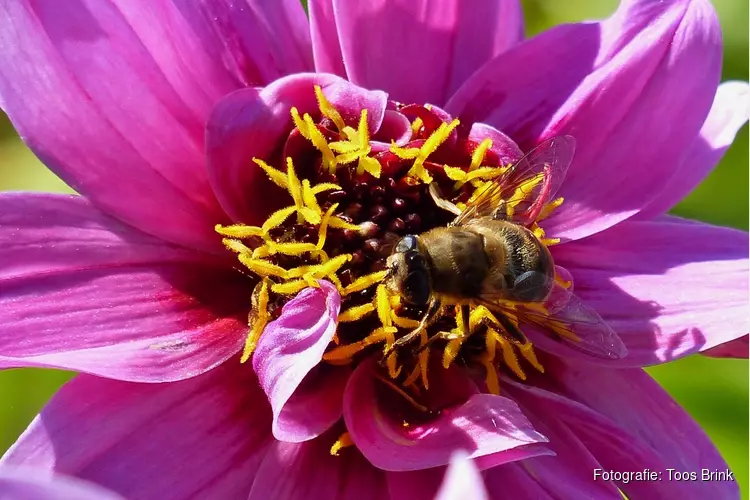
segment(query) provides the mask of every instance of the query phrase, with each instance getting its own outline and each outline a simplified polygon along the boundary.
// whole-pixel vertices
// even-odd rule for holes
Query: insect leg
[[[437,340],[454,340],[460,338],[465,338],[471,335],[469,328],[470,309],[468,304],[459,305],[459,313],[461,316],[461,320],[459,323],[460,335],[452,332],[438,332],[427,340],[427,342],[417,348],[413,353],[417,355],[427,348]]]
[[[436,298],[432,298],[425,313],[420,321],[419,325],[412,331],[395,341],[385,352],[382,359],[384,361],[396,350],[411,342],[427,328],[437,316],[441,309],[441,302]]]
[[[500,323],[503,328],[504,332],[510,336],[512,340],[514,340],[522,344],[526,344],[528,342],[525,336],[518,327],[503,314],[495,314],[496,317]]]

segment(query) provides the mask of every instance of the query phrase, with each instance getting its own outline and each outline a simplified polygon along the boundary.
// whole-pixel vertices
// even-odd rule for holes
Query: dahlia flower
[[[561,26],[524,41],[520,6],[514,1],[404,0],[310,1],[310,21],[296,1],[191,2],[18,0],[0,6],[0,103],[29,147],[82,196],[11,192],[0,196],[1,367],[53,367],[82,372],[56,394],[1,461],[72,475],[131,498],[434,498],[453,453],[464,453],[481,472],[489,497],[548,498],[671,498],[730,498],[739,495],[734,482],[629,481],[594,477],[594,469],[621,471],[726,469],[726,464],[702,430],[641,368],[720,346],[746,335],[748,234],[664,215],[711,170],[747,118],[747,84],[719,82],[721,40],[714,10],[706,0],[624,1],[609,19]],[[408,348],[383,354],[418,324],[422,313],[383,284],[393,240],[448,223],[454,215],[435,206],[429,184],[460,210],[522,162],[521,154],[562,135],[578,143],[566,175],[536,172],[501,201],[508,217],[526,214],[525,227],[554,257],[555,288],[530,324],[510,300],[507,317],[474,303],[465,318],[450,307]],[[720,355],[747,356],[731,347]],[[589,322],[575,322],[571,307]]]

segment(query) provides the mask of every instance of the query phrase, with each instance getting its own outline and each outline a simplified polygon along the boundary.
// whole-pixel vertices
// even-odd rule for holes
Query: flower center
[[[245,362],[252,354],[264,328],[280,314],[282,306],[305,287],[319,287],[319,279],[334,283],[343,300],[336,337],[322,359],[336,365],[355,363],[376,351],[387,352],[398,339],[417,328],[426,308],[411,305],[385,287],[386,261],[398,239],[407,234],[420,234],[435,227],[446,226],[456,215],[437,207],[427,188],[434,181],[446,200],[462,210],[473,194],[508,168],[510,161],[493,149],[492,139],[472,139],[465,128],[436,108],[426,105],[389,103],[385,116],[405,125],[397,140],[390,136],[390,144],[377,139],[387,127],[384,122],[374,139],[368,125],[368,109],[362,109],[357,123],[348,124],[317,86],[315,90],[320,113],[301,115],[295,107],[290,110],[294,125],[283,150],[283,162],[271,166],[262,159],[253,158],[254,165],[289,196],[289,205],[272,213],[260,227],[244,225],[215,226],[226,247],[237,254],[240,262],[260,279],[253,292],[248,335],[241,361]],[[443,308],[442,315],[420,334],[419,342],[409,348],[396,351],[384,359],[392,387],[419,408],[418,392],[429,387],[428,366],[431,352],[439,352],[445,369],[457,360],[484,367],[487,390],[499,394],[498,369],[502,367],[521,379],[526,379],[526,369],[543,370],[529,341],[507,333],[509,326],[518,330],[518,318],[499,318],[484,306],[471,304],[468,315],[459,314],[461,305]],[[545,246],[558,241],[545,238],[544,231],[534,221],[529,228]],[[545,207],[539,221],[563,201],[558,198]],[[504,207],[510,213],[523,198],[516,196]]]

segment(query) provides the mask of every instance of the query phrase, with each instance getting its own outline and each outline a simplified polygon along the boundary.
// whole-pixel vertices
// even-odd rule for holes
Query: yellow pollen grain
[[[268,279],[264,278],[261,283],[261,288],[258,297],[257,303],[253,308],[254,320],[245,342],[240,362],[245,363],[254,351],[257,345],[257,342],[265,328],[269,319],[267,308],[269,300]]]
[[[573,282],[569,280],[564,280],[559,274],[555,274],[555,281],[561,286],[566,289],[568,289],[572,286]]]
[[[479,144],[472,154],[472,157],[469,169],[470,172],[480,167],[485,157],[487,151],[491,148],[493,144],[491,139],[486,138]]]
[[[339,322],[352,322],[357,321],[372,313],[375,309],[375,305],[371,303],[367,303],[361,305],[352,307],[341,313],[338,318]]]
[[[349,433],[350,432],[345,432],[335,441],[330,450],[330,454],[333,456],[339,456],[340,451],[344,448],[349,447],[354,445],[354,443]]]
[[[286,175],[282,172],[272,167],[262,160],[257,158],[253,158],[252,161],[262,169],[263,169],[266,174],[272,182],[283,189],[288,189],[288,180]]]
[[[220,235],[243,239],[253,237],[259,237],[263,236],[263,229],[255,226],[248,226],[241,224],[237,224],[225,226],[217,224],[214,229]]]
[[[333,121],[339,131],[343,131],[346,126],[342,117],[336,109],[327,99],[323,93],[322,89],[319,85],[315,85],[314,90],[319,109],[323,115],[327,117],[332,121]]]

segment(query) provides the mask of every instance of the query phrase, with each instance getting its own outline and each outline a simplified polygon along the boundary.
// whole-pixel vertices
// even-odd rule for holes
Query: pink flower
[[[698,425],[640,368],[720,346],[717,354],[748,356],[734,347],[747,332],[747,234],[664,215],[712,169],[747,119],[747,84],[719,82],[721,44],[716,16],[707,0],[627,1],[606,21],[561,26],[524,42],[518,3],[487,0],[468,8],[457,0],[310,1],[310,26],[296,1],[160,2],[21,0],[0,6],[0,102],[29,147],[84,197],[23,193],[0,195],[0,325],[0,367],[54,367],[83,372],[61,389],[2,460],[67,474],[104,486],[128,498],[433,498],[454,452],[463,451],[482,472],[489,496],[593,498],[643,498],[730,498],[739,492],[733,482],[620,481],[594,480],[594,469],[621,471],[725,469],[725,463]],[[578,324],[573,331],[585,342],[570,341],[550,322],[522,330],[532,342],[513,342],[487,328],[465,340],[441,342],[413,357],[408,349],[378,366],[383,347],[413,328],[416,315],[380,286],[386,233],[420,232],[448,218],[425,193],[428,180],[435,177],[456,204],[540,142],[564,134],[575,136],[578,151],[557,195],[528,226],[553,254],[558,281],[574,288],[545,312],[579,303],[597,313],[618,335],[598,346],[619,359],[602,359],[580,351],[586,341],[597,345]],[[490,317],[479,311],[467,326],[485,328]],[[450,313],[429,332],[452,328]]]

